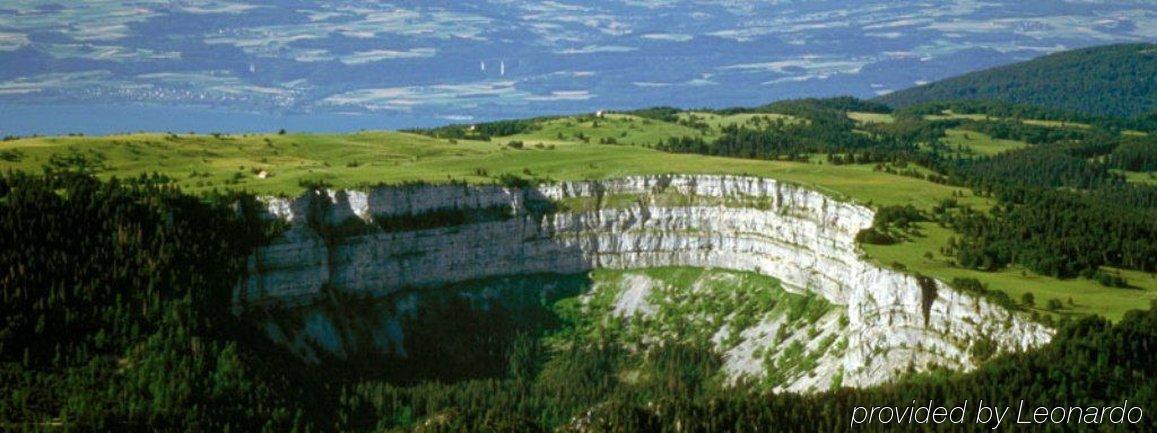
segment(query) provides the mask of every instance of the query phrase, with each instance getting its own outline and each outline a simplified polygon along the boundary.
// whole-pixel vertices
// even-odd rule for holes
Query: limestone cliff
[[[826,352],[812,373],[800,376],[782,389],[804,390],[821,388],[838,375],[843,385],[862,386],[883,382],[910,368],[920,370],[935,365],[964,370],[976,366],[968,350],[979,341],[990,341],[1003,351],[1022,350],[1048,341],[1051,331],[971,294],[957,291],[938,281],[882,268],[861,257],[854,241],[857,232],[871,225],[874,213],[867,207],[831,198],[806,188],[762,178],[695,175],[669,175],[561,183],[519,188],[497,186],[419,185],[374,188],[368,191],[314,191],[293,199],[265,198],[270,216],[291,222],[280,240],[255,252],[250,261],[250,277],[237,295],[239,305],[275,300],[301,302],[321,295],[323,288],[385,295],[405,289],[420,288],[501,275],[540,273],[577,273],[598,268],[630,269],[663,266],[683,266],[750,271],[779,279],[789,291],[817,293],[843,311],[823,320],[823,332],[839,333],[846,341],[846,350]],[[750,359],[753,353],[776,348],[767,331],[776,325],[769,320],[744,331],[744,341],[726,349],[727,369],[735,374],[764,374]]]

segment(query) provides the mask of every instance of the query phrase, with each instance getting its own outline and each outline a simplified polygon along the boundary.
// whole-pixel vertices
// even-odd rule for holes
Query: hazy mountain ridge
[[[1019,104],[1027,104],[1080,112],[1096,116],[1117,116],[1130,117],[1153,113],[1157,108],[1157,44],[1120,44],[1067,51],[1024,62],[971,73],[885,95],[875,100],[896,107],[904,107],[922,103],[947,100],[991,100]]]

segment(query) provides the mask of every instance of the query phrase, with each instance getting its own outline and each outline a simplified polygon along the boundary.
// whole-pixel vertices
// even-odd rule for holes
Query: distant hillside
[[[875,101],[899,108],[931,101],[973,99],[1002,101],[1011,103],[1036,105],[1059,109],[1078,111],[1097,116],[1132,117],[1157,111],[1157,44],[1125,44],[1103,46],[1062,52],[1019,63],[976,72],[900,91],[877,98]]]

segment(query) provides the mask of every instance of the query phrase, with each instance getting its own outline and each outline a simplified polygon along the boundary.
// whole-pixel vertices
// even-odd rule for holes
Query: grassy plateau
[[[491,183],[506,175],[542,181],[597,179],[631,175],[672,173],[748,175],[773,178],[808,186],[824,193],[871,206],[908,205],[927,210],[944,199],[955,197],[961,204],[986,209],[992,202],[963,189],[874,170],[873,164],[834,165],[825,163],[822,155],[813,155],[810,162],[768,161],[667,153],[645,147],[671,137],[694,136],[713,137],[723,126],[744,122],[798,121],[788,116],[769,114],[722,115],[690,112],[680,114],[677,124],[625,114],[590,115],[543,120],[540,127],[530,132],[484,141],[438,139],[411,133],[378,131],[343,134],[169,134],[147,133],[93,137],[69,136],[22,138],[0,142],[0,170],[41,171],[44,166],[80,166],[104,178],[156,173],[169,177],[180,188],[194,193],[228,189],[267,195],[296,195],[307,184],[321,182],[340,188],[413,181]],[[1145,309],[1157,296],[1157,276],[1122,270],[1133,289],[1108,288],[1086,279],[1058,280],[1018,269],[987,272],[958,268],[938,252],[953,231],[931,224],[922,224],[919,235],[898,244],[886,246],[865,245],[865,252],[881,265],[896,266],[948,281],[957,278],[974,278],[1017,299],[1031,291],[1041,305],[1053,297],[1064,302],[1065,308],[1054,314],[1100,314],[1115,320],[1131,309]],[[946,143],[971,149],[975,155],[988,155],[1028,145],[1020,141],[994,140],[980,133],[949,130]],[[851,112],[850,117],[860,122],[892,122],[890,115]],[[1135,175],[1137,181],[1149,181],[1145,174]]]

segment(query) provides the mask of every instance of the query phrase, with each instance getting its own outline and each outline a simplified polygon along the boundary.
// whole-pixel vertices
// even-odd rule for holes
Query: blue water
[[[73,105],[0,105],[0,135],[58,135],[74,133],[97,135],[142,131],[157,132],[189,132],[208,133],[273,132],[283,128],[292,131],[327,132],[348,132],[360,130],[400,129],[448,123],[448,120],[391,115],[324,113],[287,115],[237,112],[211,108],[197,108],[149,105],[95,105],[91,106]]]
[[[405,128],[553,114],[667,105],[689,108],[757,105],[786,98],[850,95],[866,98],[959,74],[1087,45],[1155,40],[1151,24],[1157,21],[1157,2],[1028,2],[1011,0],[898,2],[893,0],[791,1],[608,0],[599,2],[500,0],[399,2],[330,2],[318,0],[267,0],[260,2],[149,2],[109,0],[98,2],[0,2],[0,134],[102,134],[137,130],[219,132],[274,130],[335,131]]]

